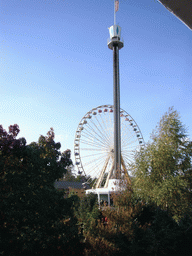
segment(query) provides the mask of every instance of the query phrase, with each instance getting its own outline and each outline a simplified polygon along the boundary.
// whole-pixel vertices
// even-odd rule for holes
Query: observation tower
[[[116,24],[116,12],[118,9],[118,1],[114,1],[117,2],[114,9],[114,25],[109,28],[109,31],[110,37],[108,40],[108,48],[112,50],[113,52],[113,95],[114,117],[114,169],[112,175],[111,173],[111,178],[119,179],[119,172],[121,172],[121,137],[120,116],[120,89],[119,68],[119,51],[124,45],[122,40],[121,39],[121,27],[117,25]]]
[[[112,168],[108,174],[106,185],[105,184],[104,188],[99,187],[102,177],[102,172],[98,180],[95,189],[90,189],[86,191],[87,194],[92,192],[93,193],[97,193],[99,202],[103,198],[102,194],[107,194],[107,201],[110,206],[110,197],[111,193],[115,191],[119,191],[120,187],[121,165],[121,135],[120,106],[120,90],[119,67],[119,50],[123,48],[124,44],[121,38],[121,27],[118,25],[116,25],[116,13],[119,9],[119,0],[114,0],[114,24],[109,29],[110,38],[108,40],[107,44],[109,49],[113,50],[113,101],[114,123],[114,147],[111,151],[114,160]]]
[[[108,40],[107,44],[109,49],[113,51],[113,105],[108,104],[99,106],[90,110],[84,115],[79,124],[76,131],[74,143],[74,147],[75,163],[78,169],[78,174],[84,174],[84,184],[85,189],[87,184],[92,184],[92,189],[87,189],[86,194],[92,193],[97,194],[99,203],[102,201],[106,201],[110,206],[111,200],[111,195],[113,192],[118,193],[125,188],[126,184],[131,182],[128,172],[131,171],[131,165],[134,160],[135,152],[145,145],[142,134],[135,120],[124,110],[120,108],[120,90],[119,67],[119,50],[123,48],[124,45],[121,39],[121,27],[116,24],[116,13],[119,8],[119,0],[114,0],[114,24],[109,29],[110,38]]]

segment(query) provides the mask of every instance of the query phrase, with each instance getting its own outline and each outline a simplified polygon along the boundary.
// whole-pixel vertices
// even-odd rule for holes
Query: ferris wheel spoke
[[[102,139],[101,141],[101,138],[95,137],[97,136],[92,135],[92,133],[88,131],[85,132],[87,133],[84,132],[83,136],[89,139],[90,140],[91,139],[95,139],[95,140],[100,142],[100,143],[105,145],[105,143]]]
[[[92,174],[93,177],[93,173],[96,174],[97,177],[100,171],[101,171],[100,168],[103,167],[106,160],[106,158],[102,157],[104,158],[93,159],[95,160],[89,161],[85,166],[86,171],[87,169],[87,174]]]
[[[85,151],[83,150],[88,151],[93,151],[106,152],[101,150],[102,149],[89,148],[81,148],[81,150]]]
[[[85,168],[87,165],[94,164],[100,162],[105,162],[109,155],[110,154],[106,152],[102,154],[102,156],[93,157],[95,156],[91,157],[89,157],[89,159],[85,164]]]
[[[103,161],[99,163],[96,163],[94,167],[92,168],[92,172],[95,174],[99,174],[104,167],[105,165],[105,161]],[[99,169],[102,168],[101,170]]]
[[[136,139],[133,134],[125,135],[123,134],[121,135],[125,137],[121,139],[123,140],[120,140],[125,143],[127,143],[128,141],[128,143],[133,140],[133,141],[137,141],[137,137]]]
[[[136,137],[134,131],[131,130],[129,126],[128,128],[126,124],[126,127],[125,125],[121,125],[123,126],[122,132],[121,133],[123,137],[122,136],[123,140],[126,140],[134,136],[134,139]]]
[[[134,156],[128,155],[122,155],[123,158],[125,162],[132,162],[134,158]]]
[[[104,144],[102,144],[96,141],[97,142],[93,141],[94,142],[90,141],[89,141],[82,139],[82,143],[84,144],[91,145],[94,147],[106,148],[105,147],[107,146]]]
[[[136,139],[134,134],[130,134],[126,135],[123,133],[122,132],[121,144],[123,145],[127,145],[137,142],[138,144],[137,139],[137,137]]]
[[[101,152],[108,152],[109,150],[106,146],[102,146],[102,148],[99,144],[98,147],[96,144],[90,143],[83,143],[83,141],[81,146],[87,148],[91,149],[89,150],[93,150],[97,151],[97,150]]]
[[[97,126],[95,122],[94,124],[96,127],[105,138],[106,138],[107,140],[106,135],[104,132],[103,134],[104,130],[99,121],[97,117],[98,116],[95,116],[95,120],[96,120],[98,125]],[[99,114],[99,118],[102,118],[101,115],[102,114]],[[99,128],[100,126],[101,130]]]
[[[122,145],[124,148],[129,147],[132,145],[135,147],[135,145],[139,144],[138,143],[138,140],[133,138],[131,140],[127,141],[122,141]]]
[[[132,157],[131,159],[129,158],[124,158],[124,161],[127,168],[133,161]]]
[[[122,151],[130,152],[131,151],[136,150],[136,146],[137,147],[135,143],[131,143],[133,144],[128,144],[126,145],[122,144]]]
[[[94,121],[93,123],[91,119],[92,124],[96,127],[97,131],[98,130],[100,134],[98,134],[98,132],[96,132],[94,128],[89,124],[88,124],[90,129],[96,134],[97,134],[97,135],[103,142],[107,143],[109,142],[105,139],[104,138],[104,137],[100,135],[104,135],[103,134],[98,128],[95,124]]]
[[[129,156],[134,156],[135,154],[135,150],[136,149],[132,150],[128,149],[130,150],[122,151],[122,154]]]
[[[101,115],[101,119],[104,126],[104,129],[107,130],[108,130],[109,126],[109,121],[108,123],[109,120],[108,121],[107,116],[104,112],[104,115]],[[102,119],[105,118],[105,120]],[[108,127],[107,125],[108,124]]]
[[[123,135],[123,140],[128,141],[126,140],[134,139],[136,142],[138,140],[135,134],[133,133],[135,132],[128,132],[130,133],[125,134],[127,133],[122,133]]]
[[[90,126],[95,132],[102,140],[107,142],[107,140],[104,134],[103,133],[98,127],[95,123],[95,121],[94,123],[92,119],[91,122],[94,126],[94,127],[95,128],[91,127],[93,126]],[[97,117],[94,118],[97,120]],[[95,129],[94,128],[97,130],[97,132],[96,132]],[[96,133],[99,132],[99,133],[100,134]]]
[[[106,159],[106,157],[102,157],[104,158],[93,159],[95,160],[89,162],[91,163],[88,164],[89,168],[90,170],[91,168],[90,173],[94,171],[94,172],[100,172],[101,171],[100,168],[103,164],[104,166],[104,163]],[[97,168],[97,171],[96,170]]]
[[[133,154],[135,153],[131,151],[129,152],[125,152],[127,153],[122,152],[122,157],[125,157],[123,156],[130,158],[128,157],[133,158],[135,154]]]
[[[90,161],[85,164],[84,163],[84,168],[86,168],[86,167],[91,165],[97,163],[97,160],[99,162],[103,162],[103,159],[105,159],[105,157],[101,157],[103,158],[99,157],[97,158],[91,159]]]
[[[123,149],[122,152],[124,155],[135,155],[135,148],[131,148],[133,149],[129,148],[127,149]]]
[[[103,155],[103,152],[99,153],[97,153],[90,155],[88,155],[88,154],[80,158],[84,159],[82,158],[87,158],[98,155]]]
[[[134,143],[130,143],[126,145],[124,144],[122,144],[122,151],[127,151],[127,152],[131,151],[136,148],[136,144]]]
[[[98,138],[103,141],[102,137],[100,137],[102,136],[98,134],[93,127],[89,124],[87,124],[84,131],[85,134],[85,131],[91,135],[89,136],[93,136],[94,133],[94,136],[97,140]]]
[[[135,156],[136,150],[136,146],[131,146],[133,147],[128,146],[130,147],[124,148],[122,149],[122,153],[123,152],[126,154],[134,154]]]
[[[103,118],[101,114],[102,123],[103,123],[105,128],[103,128],[107,131],[106,134],[107,138],[108,136],[108,140],[111,140],[112,137],[111,134],[107,133],[109,132],[110,125],[109,127],[109,119],[108,121],[107,116],[104,112],[105,121],[104,122]],[[108,124],[108,126],[105,125]],[[111,133],[111,128],[110,131]]]
[[[98,126],[97,127],[95,123],[93,123],[97,129],[98,129],[102,135],[103,140],[105,137],[105,141],[109,141],[110,138],[107,138],[105,132],[104,134],[104,130],[100,131],[100,128],[99,130]],[[102,127],[96,115],[95,119],[96,119],[98,123],[102,130]]]
[[[136,147],[134,146],[139,143],[136,141],[130,141],[128,142],[122,142],[121,144],[123,149],[124,148],[128,148],[132,146]]]
[[[132,130],[131,130],[129,126],[128,128],[126,124],[124,125],[123,123],[122,128],[123,126],[121,134],[122,133],[124,137],[122,138],[125,139],[132,136],[134,134]]]

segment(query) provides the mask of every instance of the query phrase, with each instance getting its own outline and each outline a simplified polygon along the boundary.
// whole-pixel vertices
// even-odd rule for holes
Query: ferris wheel
[[[94,186],[107,186],[107,184],[104,185],[103,180],[107,178],[107,176],[109,180],[109,175],[114,166],[114,124],[113,105],[102,105],[89,111],[81,120],[77,128],[75,136],[74,147],[75,163],[78,170],[78,174],[81,174],[87,177],[87,182],[89,182],[89,178],[96,181]],[[142,147],[144,147],[144,140],[141,132],[136,122],[127,112],[120,108],[121,136],[121,162],[122,168],[127,174],[131,174],[130,165],[133,162],[135,153],[137,151]],[[100,183],[96,182],[100,179]]]

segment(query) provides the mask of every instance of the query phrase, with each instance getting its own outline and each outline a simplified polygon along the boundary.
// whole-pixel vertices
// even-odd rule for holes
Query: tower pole
[[[115,0],[114,1],[114,25],[116,25],[116,11],[115,4]]]
[[[114,114],[114,169],[112,177],[114,178],[118,178],[118,173],[121,169],[121,137],[120,116],[120,91],[119,70],[119,51],[124,45],[120,38],[121,36],[121,27],[117,25],[116,24],[116,11],[118,11],[119,5],[119,1],[115,0],[114,3],[114,25],[109,28],[110,38],[108,41],[108,45],[109,49],[113,50],[113,92]]]
[[[118,45],[113,45],[113,92],[114,112],[114,161],[114,177],[117,178],[117,170],[120,170],[121,168],[121,136],[120,117],[120,93],[119,74],[119,50]]]

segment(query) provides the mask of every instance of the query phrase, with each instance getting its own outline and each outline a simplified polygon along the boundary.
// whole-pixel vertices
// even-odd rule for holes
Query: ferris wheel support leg
[[[131,180],[127,172],[127,170],[123,159],[121,155],[121,161],[124,173],[126,178],[129,185],[131,185]]]
[[[101,172],[101,173],[96,184],[96,188],[99,188],[103,179],[105,171],[107,167],[109,160],[110,156],[109,155],[105,162],[103,169]]]
[[[109,173],[108,174],[105,184],[104,188],[107,188],[108,187],[109,179],[111,178],[114,168],[114,160],[113,163]]]

